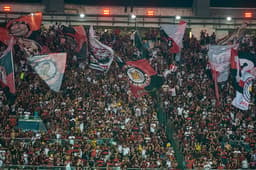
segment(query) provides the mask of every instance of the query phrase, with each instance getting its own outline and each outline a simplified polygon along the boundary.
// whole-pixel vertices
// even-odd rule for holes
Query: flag
[[[29,14],[31,15],[22,16],[19,18],[11,20],[7,23],[6,27],[9,31],[9,33],[15,36],[20,36],[29,37],[33,31],[36,31],[40,29],[41,28],[42,18],[42,13],[40,12],[36,12],[38,13]]]
[[[164,24],[160,26],[161,28],[164,32],[164,37],[161,37],[166,41],[169,48],[169,51],[172,53],[176,53],[180,52],[182,47],[183,47],[183,38],[185,31],[187,23],[183,21],[181,21],[178,25]]]
[[[146,58],[148,58],[148,52],[143,43],[138,31],[135,31],[134,36],[134,43],[135,47],[139,50],[137,56],[137,57],[141,59]]]
[[[237,88],[236,95],[232,102],[232,105],[242,110],[248,110],[249,108],[251,97],[252,87],[253,81],[255,78],[254,76],[247,72],[243,72],[242,75],[242,76],[238,84],[239,84],[240,88]]]
[[[62,82],[63,77],[65,70],[67,55],[66,53],[51,53],[47,55],[46,55],[35,56],[28,58],[29,63],[42,80],[46,81],[45,82],[49,87],[51,89],[56,92],[59,92]]]
[[[146,59],[143,59],[135,61],[130,61],[126,62],[125,69],[129,79],[129,82],[132,94],[136,97],[140,97],[148,94],[148,92],[150,92],[161,87],[164,81],[162,77],[158,76],[155,70],[154,70]]]
[[[256,54],[254,54],[250,52],[239,52],[238,54],[240,66],[240,71],[243,72],[248,72],[253,75],[256,76],[255,72],[256,66]]]
[[[252,86],[253,80],[254,80],[256,75],[255,72],[255,62],[256,64],[255,57],[256,57],[254,54],[247,52],[239,52],[239,54],[236,50],[232,49],[231,54],[231,77],[232,83],[236,91],[236,97],[232,100],[232,105],[242,110],[248,110],[249,108],[250,101],[251,97]]]
[[[15,86],[14,69],[12,51],[13,43],[13,39],[11,39],[8,47],[3,53],[0,59],[0,84],[4,91],[8,100],[9,104],[13,104],[15,99],[15,95],[16,91]]]
[[[69,27],[63,26],[63,28],[62,30],[64,35],[66,35],[72,37],[75,41],[77,45],[75,52],[79,59],[80,58],[84,58],[86,57],[88,53],[87,44],[87,35],[85,30],[83,26],[79,26]]]
[[[233,45],[228,45],[224,46],[218,45],[210,45],[209,48],[208,54],[209,64],[211,65],[211,69],[216,69],[213,71],[216,71],[218,75],[217,78],[217,82],[222,82],[227,81],[227,80],[229,76],[230,67],[231,49],[237,46]]]
[[[90,68],[105,72],[107,72],[109,69],[112,63],[114,56],[114,51],[108,46],[103,44],[98,40],[95,37],[93,28],[91,25],[89,32],[89,53],[90,51],[89,58],[89,66]]]
[[[245,31],[247,27],[247,23],[242,24],[240,27],[239,27],[232,33],[218,40],[217,39],[217,44],[220,45],[225,45],[238,43],[236,41],[240,40],[244,35],[245,33]]]
[[[0,40],[3,44],[8,45],[10,40],[10,36],[7,29],[2,27],[0,27],[0,33],[1,37],[0,35]]]

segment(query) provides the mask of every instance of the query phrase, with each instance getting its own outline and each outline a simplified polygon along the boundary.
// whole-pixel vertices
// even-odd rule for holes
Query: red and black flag
[[[67,36],[72,38],[76,45],[76,48],[74,50],[78,58],[86,58],[88,54],[88,47],[87,34],[83,26],[79,26],[69,27],[63,26],[62,31],[63,35],[64,33],[65,38],[67,38]]]
[[[36,55],[40,55],[43,54],[48,53],[51,51],[44,44],[39,31],[40,31],[42,22],[42,14],[41,12],[37,12],[29,15],[19,17],[19,18],[11,20],[7,23],[6,27],[10,35],[16,37],[17,41],[17,45],[19,45],[22,50],[26,53],[28,57]]]
[[[37,12],[29,15],[18,17],[20,18],[14,19],[12,20],[7,23],[6,27],[9,31],[10,34],[17,37],[29,37],[32,33],[34,31],[40,30],[42,21],[42,14],[41,12]]]
[[[163,77],[158,76],[156,71],[154,70],[146,59],[142,59],[140,60],[134,61],[130,61],[126,62],[126,65],[124,65],[127,75],[129,79],[129,82],[132,94],[136,97],[140,97],[148,94],[148,92],[150,92],[161,87],[162,86],[164,81]]]

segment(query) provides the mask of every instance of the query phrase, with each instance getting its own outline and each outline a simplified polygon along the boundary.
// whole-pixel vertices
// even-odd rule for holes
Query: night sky
[[[140,6],[161,7],[189,7],[187,8],[192,7],[193,1],[194,0],[63,0],[67,3],[83,4],[88,5],[115,5],[122,6],[127,5],[132,6],[130,5],[136,6]],[[210,0],[210,3],[212,7],[239,7],[256,8],[256,0]],[[16,2],[23,3],[21,2],[32,3],[41,3],[44,1],[42,0],[0,0],[0,4],[2,2]]]

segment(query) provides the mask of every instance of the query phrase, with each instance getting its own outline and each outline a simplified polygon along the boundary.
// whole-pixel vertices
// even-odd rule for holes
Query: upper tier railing
[[[84,18],[80,18],[79,14],[59,14],[43,13],[43,22],[46,24],[52,24],[56,23],[75,25],[88,25],[103,26],[126,27],[153,27],[157,28],[162,24],[176,24],[180,21],[175,19],[175,16],[147,16],[139,15],[134,19],[131,18],[130,15],[110,15],[108,16],[92,14],[87,14]],[[234,29],[241,25],[242,23],[247,22],[248,24],[248,29],[256,29],[256,19],[234,18],[229,22],[225,17],[194,17],[190,16],[186,17],[184,15],[181,19],[187,22],[189,28],[198,27],[205,27],[215,29]],[[24,12],[11,12],[7,13],[3,12],[0,12],[0,23],[4,23],[12,19],[18,18],[19,16],[31,14]]]

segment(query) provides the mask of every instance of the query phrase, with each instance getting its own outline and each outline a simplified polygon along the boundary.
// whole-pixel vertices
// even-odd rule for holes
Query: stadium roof
[[[133,6],[139,6],[160,7],[192,7],[193,3],[193,0],[63,0],[67,3],[81,4],[88,5],[111,5],[120,6],[129,5],[133,4]],[[210,0],[211,7],[232,7],[239,8],[237,7],[246,8],[256,8],[256,0]],[[1,2],[6,2],[31,3],[41,3],[44,1],[42,0],[1,0]]]

